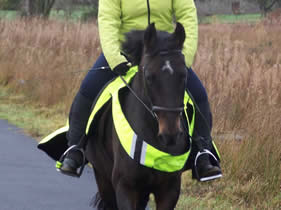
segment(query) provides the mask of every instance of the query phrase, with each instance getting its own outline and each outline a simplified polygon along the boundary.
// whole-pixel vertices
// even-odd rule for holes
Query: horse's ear
[[[185,32],[185,30],[181,23],[177,22],[175,31],[173,35],[178,47],[181,48],[182,48],[186,37]]]
[[[157,41],[156,43],[157,39],[157,33],[156,31],[155,24],[153,23],[149,25],[145,31],[144,36],[144,45],[146,49],[154,49],[154,46],[155,48]]]

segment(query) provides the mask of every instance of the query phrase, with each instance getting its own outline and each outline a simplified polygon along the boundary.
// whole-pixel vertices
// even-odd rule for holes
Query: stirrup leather
[[[56,161],[56,170],[62,173],[61,168],[63,164],[63,162],[65,158],[69,151],[74,150],[80,151],[81,152],[83,157],[83,161],[82,165],[79,169],[75,176],[79,178],[81,175],[84,169],[84,168],[86,161],[85,153],[83,149],[79,147],[77,146],[79,145],[74,145],[70,147],[63,153],[64,154],[60,157],[59,161]]]
[[[202,150],[204,151],[199,151],[196,156],[195,160],[194,165],[195,174],[198,180],[202,182],[207,181],[208,181],[222,177],[222,174],[221,173],[216,175],[200,178],[199,175],[197,168],[197,163],[198,159],[201,155],[208,154],[216,163],[216,165],[214,165],[219,167],[219,163],[217,159],[214,154],[212,154],[209,150],[205,149]]]

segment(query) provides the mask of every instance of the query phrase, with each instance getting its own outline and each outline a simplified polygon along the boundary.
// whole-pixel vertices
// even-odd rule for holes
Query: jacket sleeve
[[[175,17],[177,22],[180,22],[184,27],[186,35],[186,39],[184,43],[183,53],[185,57],[185,61],[187,66],[190,67],[192,66],[197,49],[198,41],[198,28],[197,11],[193,0],[174,0],[173,6],[174,12]]]
[[[109,65],[112,70],[115,67],[119,64],[127,61],[125,57],[121,55],[121,44],[119,39],[120,35],[121,17],[121,4],[120,0],[99,0],[98,23],[99,33],[102,50]]]

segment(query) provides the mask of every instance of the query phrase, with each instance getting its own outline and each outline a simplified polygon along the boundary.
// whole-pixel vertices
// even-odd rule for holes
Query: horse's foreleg
[[[174,179],[171,180],[158,188],[154,193],[156,204],[157,210],[173,210],[176,206],[180,193],[180,187],[181,183],[180,176],[178,178]]]
[[[99,197],[96,197],[96,201],[94,204],[97,206],[97,209],[116,210],[117,208],[115,193],[112,184],[109,180],[107,180],[105,176],[101,174],[96,170],[94,169],[95,176],[96,178],[96,182],[98,186],[99,191],[100,199],[97,199]]]
[[[138,192],[134,189],[133,189],[121,181],[120,180],[117,184],[115,189],[117,202],[118,208],[120,210],[136,210],[137,208],[139,196],[138,197]]]

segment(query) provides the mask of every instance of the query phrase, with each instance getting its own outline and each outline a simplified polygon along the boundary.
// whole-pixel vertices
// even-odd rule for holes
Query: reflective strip
[[[137,135],[134,133],[133,137],[132,142],[130,153],[130,157],[133,159],[134,159],[134,155],[136,147],[136,143]]]
[[[143,142],[141,153],[141,157],[140,162],[142,165],[145,165],[145,160],[147,148],[147,143],[145,142]]]

